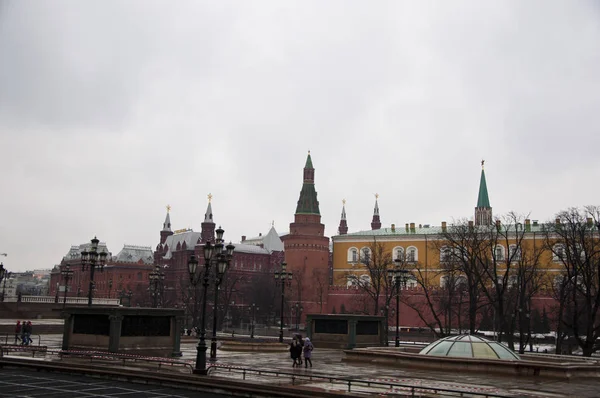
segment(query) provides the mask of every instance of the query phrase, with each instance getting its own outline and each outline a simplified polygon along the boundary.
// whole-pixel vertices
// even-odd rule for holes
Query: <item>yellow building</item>
[[[381,228],[378,203],[376,198],[371,230],[347,233],[345,202],[342,211],[342,215],[338,235],[332,237],[333,247],[333,284],[339,286],[349,286],[356,283],[352,275],[365,279],[369,277],[369,273],[364,264],[365,258],[377,257],[372,251],[376,243],[388,257],[381,260],[390,266],[399,265],[411,272],[412,278],[408,280],[407,287],[418,287],[417,276],[431,284],[443,287],[446,282],[446,274],[453,255],[451,247],[460,247],[460,242],[448,242],[449,236],[459,239],[462,227],[467,235],[471,230],[480,235],[488,234],[486,243],[489,257],[493,259],[498,275],[502,274],[506,267],[516,268],[515,264],[526,260],[530,263],[535,260],[536,266],[545,269],[546,273],[560,273],[563,269],[560,259],[562,247],[559,243],[551,250],[543,250],[547,246],[546,235],[543,225],[529,219],[521,220],[516,216],[509,216],[502,220],[492,218],[492,209],[489,202],[485,174],[482,167],[479,194],[474,219],[458,226],[450,225],[444,222],[437,226],[408,223],[403,226],[392,225],[387,228]]]

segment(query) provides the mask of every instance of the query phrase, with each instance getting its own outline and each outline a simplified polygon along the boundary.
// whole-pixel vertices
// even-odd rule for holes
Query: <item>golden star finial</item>
[[[211,193],[209,193],[207,197],[208,197],[209,204],[211,202],[212,198],[213,197]]]
[[[345,207],[346,201],[346,199],[343,199],[342,202]]]
[[[169,204],[166,206],[167,212],[170,212],[171,206]]]
[[[379,197],[379,194],[377,193],[375,193],[375,195],[376,201]]]
[[[310,150],[308,150],[308,155],[310,155]]]

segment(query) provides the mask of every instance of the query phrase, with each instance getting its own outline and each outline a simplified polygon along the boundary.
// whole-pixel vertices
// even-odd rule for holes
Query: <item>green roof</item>
[[[490,205],[485,176],[484,170],[482,168],[480,183],[477,205],[478,208],[487,208],[491,207]]]
[[[310,169],[314,168],[312,162],[310,154],[310,152],[307,157],[306,164],[305,163],[305,168],[310,168]]]
[[[314,183],[310,182],[305,182],[303,185],[298,202],[297,207],[295,214],[313,214],[320,215],[319,207],[319,203],[317,199],[317,195]],[[307,163],[307,165],[310,160],[310,154]]]
[[[408,231],[405,226],[400,227],[396,226],[394,231],[390,228],[383,228],[376,230],[368,230],[353,232],[342,235],[336,235],[331,238],[343,240],[347,238],[382,236],[392,237],[394,236],[427,235],[440,235],[444,232],[441,226],[427,226],[429,227],[422,226],[420,229],[418,225],[412,231],[409,227]],[[530,224],[529,228],[526,232],[544,232],[544,224],[539,223],[537,224]],[[453,224],[447,223],[447,232],[452,233]],[[510,230],[514,230],[514,225],[504,225],[502,227]],[[495,224],[491,226],[480,226],[476,228],[494,228]],[[519,230],[523,230],[526,226],[522,224],[519,224]]]

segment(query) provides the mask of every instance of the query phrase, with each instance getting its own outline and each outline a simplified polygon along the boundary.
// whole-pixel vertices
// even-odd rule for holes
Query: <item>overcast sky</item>
[[[545,222],[566,207],[600,203],[600,121],[600,7],[596,1],[306,1],[50,1],[0,1],[0,206],[3,215],[0,225],[0,260],[12,272],[57,265],[72,245],[83,243],[97,235],[115,255],[126,243],[156,247],[166,212],[165,206],[170,203],[173,228],[200,228],[211,192],[215,222],[224,228],[227,241],[267,232],[273,220],[279,233],[287,231],[297,205],[307,151],[311,151],[322,218],[328,237],[336,234],[344,197],[350,232],[370,228],[375,193],[379,194],[382,227],[412,222],[433,225],[473,215],[478,193],[481,159],[485,159],[489,195],[495,216],[514,210]]]

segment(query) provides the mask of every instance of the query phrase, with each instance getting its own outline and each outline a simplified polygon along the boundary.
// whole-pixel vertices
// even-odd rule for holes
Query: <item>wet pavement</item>
[[[333,391],[348,391],[347,382],[333,382],[316,378],[310,380],[310,376],[322,376],[417,387],[422,390],[429,388],[443,388],[463,391],[467,395],[471,393],[483,393],[511,397],[600,397],[600,379],[578,379],[570,381],[553,379],[540,379],[471,373],[446,372],[395,368],[385,366],[342,361],[344,351],[331,349],[319,349],[317,346],[313,352],[313,368],[294,368],[288,352],[239,352],[219,350],[215,368],[210,377],[231,378],[257,383],[280,385],[301,384],[311,389],[321,389]],[[363,392],[367,394],[391,394],[409,391],[407,387],[385,385],[381,387],[352,383],[352,392]],[[182,342],[182,360],[194,363],[196,356],[196,340],[186,338]],[[42,335],[42,345],[47,345],[49,349],[60,349],[62,335]],[[51,356],[46,357],[51,360]]]

